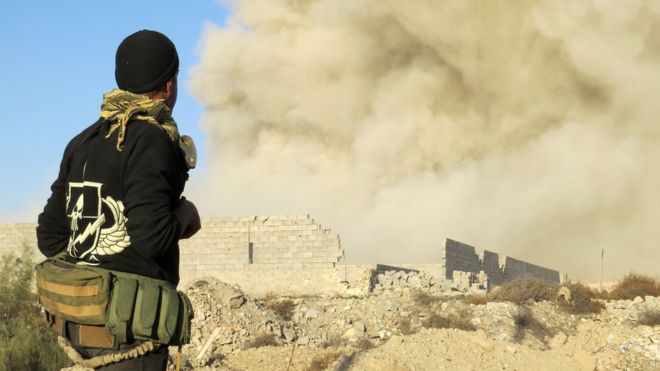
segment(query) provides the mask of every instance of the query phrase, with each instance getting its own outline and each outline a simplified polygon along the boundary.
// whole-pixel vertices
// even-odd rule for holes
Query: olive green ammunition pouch
[[[100,268],[73,264],[51,257],[36,266],[37,288],[40,303],[50,315],[71,322],[83,325],[102,325],[121,342],[126,342],[131,339],[148,340],[167,345],[177,345],[188,344],[190,337],[190,323],[194,315],[190,301],[185,294],[178,292],[172,283],[139,275],[108,270]]]

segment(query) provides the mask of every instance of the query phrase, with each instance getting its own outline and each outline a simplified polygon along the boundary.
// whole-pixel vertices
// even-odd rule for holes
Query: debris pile
[[[191,344],[183,348],[184,366],[198,370],[233,369],[258,369],[255,359],[267,362],[260,354],[270,354],[286,364],[292,345],[299,349],[297,362],[311,363],[315,355],[325,355],[340,364],[342,359],[356,360],[356,365],[369,366],[360,359],[362,353],[377,352],[384,346],[404,349],[407,341],[440,343],[427,337],[445,336],[471,339],[473,349],[490,351],[501,348],[503,357],[511,357],[520,362],[527,356],[531,357],[527,362],[535,362],[540,354],[524,355],[530,352],[552,353],[554,357],[567,357],[565,365],[577,365],[582,367],[642,369],[660,366],[660,326],[638,325],[643,312],[660,311],[660,298],[650,296],[633,300],[604,301],[606,308],[602,313],[578,315],[561,311],[556,300],[566,300],[566,292],[554,301],[529,302],[519,305],[508,302],[488,302],[476,305],[470,304],[469,295],[423,272],[402,272],[386,271],[375,276],[373,291],[366,294],[328,297],[293,297],[269,295],[262,298],[250,297],[239,288],[212,278],[196,281],[186,289],[195,309]],[[414,356],[403,353],[391,358],[401,357],[402,364]],[[576,344],[591,351],[575,352]]]

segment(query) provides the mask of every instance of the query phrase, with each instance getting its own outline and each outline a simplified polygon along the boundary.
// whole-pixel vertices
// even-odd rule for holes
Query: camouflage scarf
[[[115,89],[104,95],[104,99],[101,107],[101,117],[112,122],[106,138],[110,138],[115,131],[118,131],[117,150],[122,151],[127,124],[132,120],[139,120],[160,126],[164,130],[166,131],[173,142],[178,143],[180,137],[178,131],[177,125],[171,115],[171,110],[167,107],[162,99],[152,99],[145,95],[141,95],[118,89]]]

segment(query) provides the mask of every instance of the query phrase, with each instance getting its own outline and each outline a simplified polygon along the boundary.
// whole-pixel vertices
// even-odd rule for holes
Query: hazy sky
[[[124,37],[140,29],[155,29],[168,35],[176,44],[180,58],[180,80],[183,84],[174,113],[182,132],[193,136],[201,150],[200,169],[205,168],[203,144],[205,137],[198,124],[202,108],[189,94],[186,86],[190,67],[198,62],[198,47],[205,28],[211,22],[217,25],[223,24],[228,11],[219,1],[209,0],[181,1],[115,1],[109,2],[76,0],[66,1],[48,1],[22,0],[0,2],[0,119],[0,156],[4,165],[0,187],[0,221],[36,222],[36,216],[49,194],[49,186],[56,176],[63,150],[69,139],[97,119],[103,94],[115,87],[114,74],[114,55],[117,46]]]

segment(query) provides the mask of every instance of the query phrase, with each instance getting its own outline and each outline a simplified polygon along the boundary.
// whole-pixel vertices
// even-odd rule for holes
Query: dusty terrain
[[[182,349],[183,369],[212,370],[436,370],[498,370],[505,369],[530,370],[660,370],[660,325],[643,326],[645,313],[657,313],[660,308],[660,297],[639,297],[634,300],[601,301],[606,308],[598,314],[571,314],[559,308],[558,301],[565,298],[539,302],[529,301],[521,305],[504,302],[491,302],[473,305],[466,294],[445,288],[424,277],[400,276],[398,282],[387,282],[372,293],[361,295],[349,289],[346,294],[329,297],[279,297],[272,295],[262,298],[255,298],[245,294],[238,288],[212,279],[198,280],[185,289],[195,306],[192,343]],[[171,347],[170,354],[175,357],[176,349]]]

